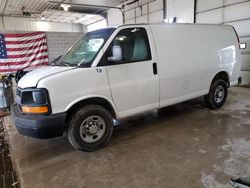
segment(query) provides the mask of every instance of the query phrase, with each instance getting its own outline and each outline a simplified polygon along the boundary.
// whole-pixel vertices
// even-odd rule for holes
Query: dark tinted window
[[[122,54],[122,56],[121,61],[117,62],[110,62],[107,64],[114,64],[127,63],[134,62],[151,60],[151,55],[149,43],[146,30],[143,28],[128,28],[130,29],[125,29],[119,32],[113,41],[108,49],[104,58],[106,58],[113,55],[112,52],[113,46],[120,47]]]

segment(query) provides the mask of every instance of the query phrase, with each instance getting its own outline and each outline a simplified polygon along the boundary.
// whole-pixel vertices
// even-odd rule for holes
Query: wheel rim
[[[223,86],[220,85],[218,86],[217,87],[214,94],[214,98],[216,103],[221,103],[223,100],[225,95],[225,91]]]
[[[91,116],[90,116],[86,118],[85,118],[81,124],[79,131],[81,139],[85,142],[88,143],[92,143],[96,142],[102,138],[104,134],[106,129],[106,125],[104,120],[102,117],[95,115]]]

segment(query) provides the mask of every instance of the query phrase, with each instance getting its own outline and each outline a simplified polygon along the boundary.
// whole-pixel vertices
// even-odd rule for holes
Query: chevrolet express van
[[[220,107],[225,103],[229,87],[239,83],[240,61],[239,42],[233,26],[217,25],[173,24],[138,24],[136,25],[125,25],[114,28],[107,28],[90,32],[83,35],[58,62],[53,65],[37,69],[27,74],[19,81],[16,94],[16,103],[12,109],[12,113],[16,127],[19,133],[29,137],[48,138],[62,136],[65,131],[67,138],[74,148],[89,151],[94,151],[106,145],[113,132],[113,120],[126,118],[141,113],[158,109],[204,95],[205,100],[210,108],[215,109]]]

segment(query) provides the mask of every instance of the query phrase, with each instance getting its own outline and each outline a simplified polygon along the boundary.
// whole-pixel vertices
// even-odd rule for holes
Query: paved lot
[[[55,188],[72,187],[164,187],[172,188],[183,187],[197,188],[204,187],[220,187],[218,188],[230,187],[229,182],[229,177],[250,176],[250,89],[244,88],[231,88],[227,104],[220,110],[212,111],[207,108],[201,102],[201,98],[167,108],[162,112],[159,118],[155,114],[151,114],[141,119],[123,123],[115,131],[109,145],[105,148],[99,151],[91,153],[77,151],[72,148],[64,137],[47,140],[39,140],[30,138],[26,138],[18,134],[15,129],[10,118],[6,118],[6,124],[8,131],[12,155],[15,162],[22,186],[26,188],[36,188],[51,187]]]

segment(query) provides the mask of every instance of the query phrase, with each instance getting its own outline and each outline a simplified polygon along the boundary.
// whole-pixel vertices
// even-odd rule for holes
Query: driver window
[[[144,28],[128,28],[130,29],[125,29],[121,31],[120,31],[111,44],[109,48],[106,53],[108,53],[108,59],[109,63],[107,64],[113,63],[115,64],[126,63],[144,61],[151,60],[151,55],[149,43],[146,31]]]

